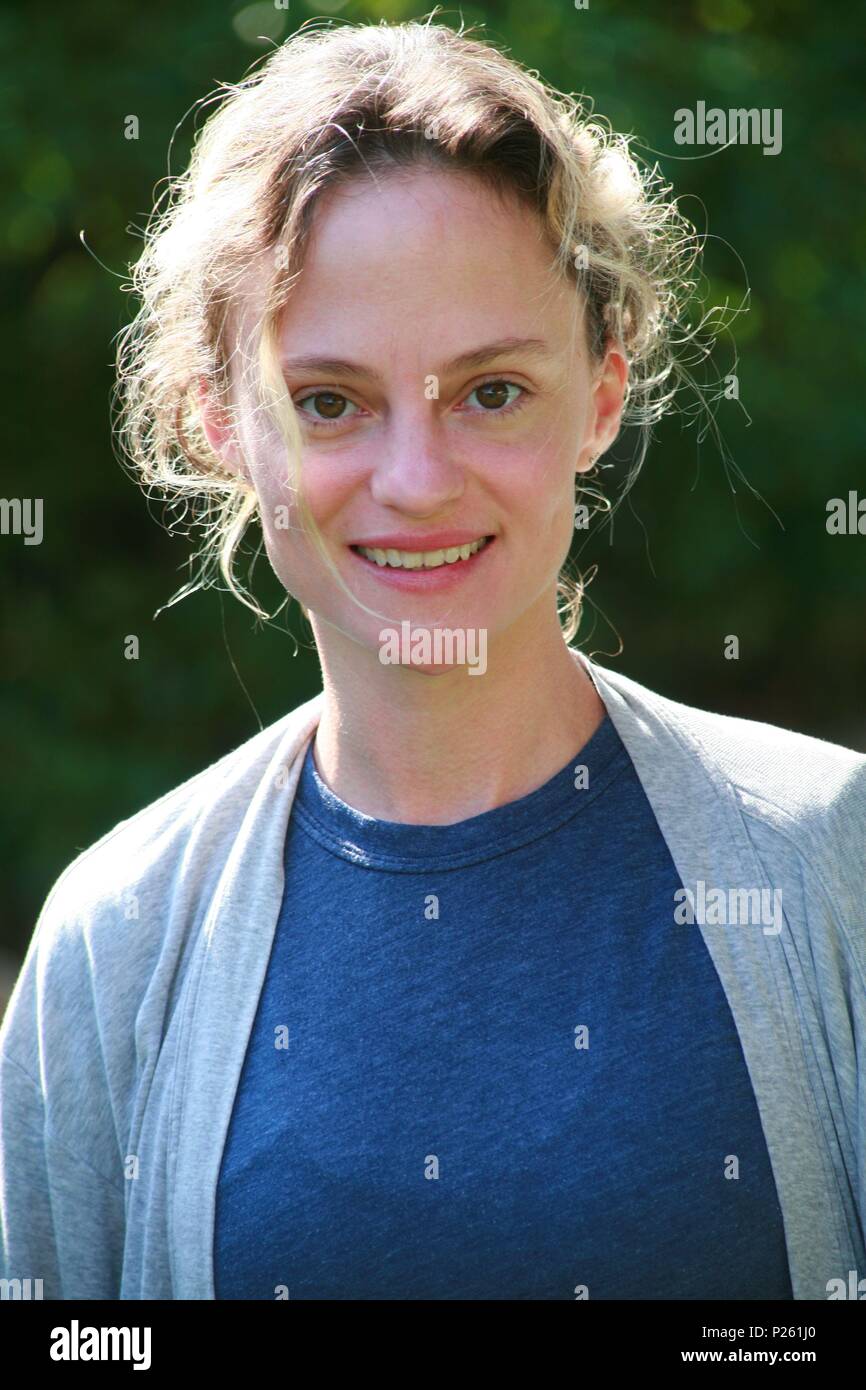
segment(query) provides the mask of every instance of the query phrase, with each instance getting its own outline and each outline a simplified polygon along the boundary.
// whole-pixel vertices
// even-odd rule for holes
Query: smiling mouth
[[[393,549],[370,548],[358,545],[351,545],[350,549],[367,560],[376,564],[381,568],[387,567],[409,570],[431,570],[466,562],[494,541],[494,536],[484,536],[469,544],[430,551],[408,551]]]

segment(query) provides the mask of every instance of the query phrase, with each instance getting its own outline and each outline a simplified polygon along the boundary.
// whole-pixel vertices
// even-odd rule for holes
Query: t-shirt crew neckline
[[[389,821],[371,817],[342,801],[322,780],[316,769],[311,738],[306,752],[292,808],[289,830],[294,826],[336,856],[373,869],[410,872],[431,868],[456,868],[496,857],[537,840],[586,810],[631,761],[608,713],[596,730],[552,778],[523,797],[461,821],[444,825],[424,825]],[[576,766],[587,767],[577,786]]]

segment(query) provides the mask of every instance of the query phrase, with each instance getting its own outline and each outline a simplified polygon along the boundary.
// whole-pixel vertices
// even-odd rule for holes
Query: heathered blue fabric
[[[560,772],[528,796],[454,825],[418,826],[375,820],[345,805],[319,779],[309,745],[286,835],[284,898],[231,1117],[217,1186],[214,1261],[216,1297],[223,1299],[309,1299],[574,1299],[583,1285],[591,1299],[791,1299],[781,1211],[754,1094],[730,1008],[698,927],[673,924],[674,894],[681,882],[652,809],[614,723],[608,718]],[[578,765],[587,767],[586,787],[574,785]]]

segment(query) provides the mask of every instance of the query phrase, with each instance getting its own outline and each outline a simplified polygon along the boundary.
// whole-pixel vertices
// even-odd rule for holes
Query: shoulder
[[[657,692],[622,674],[604,669],[601,675],[627,708],[634,723],[654,717],[674,733],[682,747],[701,756],[705,766],[736,789],[759,800],[802,823],[818,822],[839,807],[866,815],[866,754],[843,745],[778,725],[697,707]]]
[[[857,926],[866,875],[866,755],[846,746],[764,722],[684,709],[683,719],[706,748],[733,789],[747,826],[771,832],[796,854],[841,913],[862,936],[862,927]]]
[[[699,744],[722,776],[738,791],[806,828],[824,825],[827,817],[842,811],[866,817],[866,754],[837,743],[771,723],[711,711],[665,699],[668,712],[680,729]]]
[[[75,907],[79,911],[122,896],[136,884],[145,887],[151,879],[183,869],[195,875],[208,872],[195,850],[229,840],[238,827],[276,751],[294,743],[293,734],[303,736],[319,697],[291,711],[115,826],[77,855],[57,879],[46,901],[42,916],[55,917],[59,908]]]
[[[593,673],[601,678],[602,693],[611,700],[620,732],[628,748],[651,773],[655,785],[680,798],[703,797],[713,791],[735,804],[752,839],[761,830],[762,844],[786,842],[786,852],[795,851],[827,883],[834,885],[851,910],[862,899],[866,837],[866,753],[779,725],[700,708],[656,692],[623,673],[593,666]]]
[[[771,875],[795,856],[806,884],[830,902],[866,951],[860,919],[866,868],[866,755],[849,747],[771,723],[710,711],[662,696],[630,683],[632,696],[642,700],[676,735],[681,747],[699,761],[717,788],[734,799],[748,834]]]
[[[54,882],[42,906],[7,1012],[20,1015],[27,994],[34,1019],[48,1019],[80,1009],[88,998],[99,1007],[123,1013],[125,1003],[134,1011],[155,972],[165,976],[168,996],[179,986],[185,953],[211,901],[233,842],[274,758],[297,747],[316,720],[317,697],[290,712],[120,823],[77,855]],[[49,994],[54,1002],[66,997],[68,1008],[43,1010],[43,1001]]]

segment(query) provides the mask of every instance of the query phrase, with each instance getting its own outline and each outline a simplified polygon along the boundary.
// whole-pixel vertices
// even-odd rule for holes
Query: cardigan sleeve
[[[63,875],[43,908],[0,1029],[0,1277],[11,1282],[1,1287],[5,1298],[119,1299],[126,1209],[124,1176],[99,1033],[85,929],[69,912],[69,894],[59,891]]]
[[[44,1099],[40,1085],[6,1054],[0,1055],[0,1271],[6,1298],[81,1299],[117,1299],[119,1295],[122,1254],[115,1235],[123,1227],[124,1191],[118,1184],[98,1173],[54,1136],[46,1124]]]

